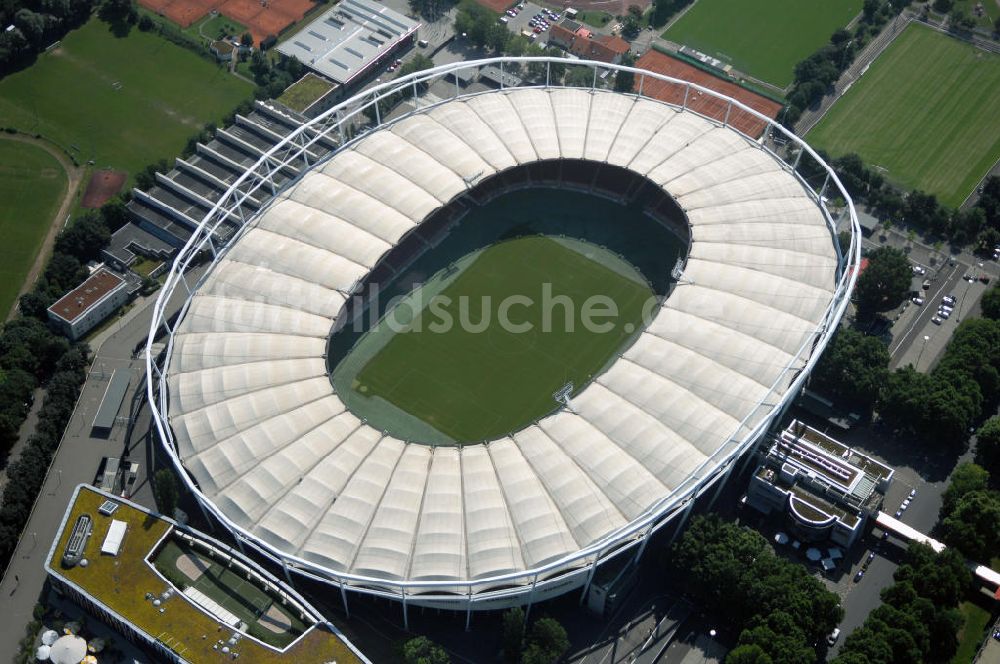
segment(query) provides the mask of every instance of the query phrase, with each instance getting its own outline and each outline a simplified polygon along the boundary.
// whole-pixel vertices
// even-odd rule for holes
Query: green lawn
[[[580,21],[594,27],[600,28],[606,26],[614,18],[610,13],[598,10],[580,10],[577,15],[576,20]]]
[[[959,608],[964,618],[964,624],[959,633],[959,643],[957,651],[951,660],[952,664],[971,664],[981,642],[986,628],[990,621],[991,616],[989,612],[975,603],[970,601],[960,603]]]
[[[0,126],[12,126],[29,133],[40,133],[73,153],[82,164],[92,159],[101,167],[111,167],[133,173],[160,159],[172,160],[184,147],[187,139],[208,122],[218,122],[253,90],[251,85],[226,73],[224,69],[156,35],[133,29],[127,37],[115,38],[106,24],[95,19],[65,37],[60,47],[41,55],[35,64],[0,81]]]
[[[304,77],[286,89],[277,100],[298,113],[303,111],[334,87],[331,83],[311,73],[307,73]]]
[[[424,310],[411,320],[409,331],[398,331],[362,368],[351,385],[358,393],[382,398],[460,443],[499,437],[521,428],[556,408],[552,393],[571,380],[578,391],[594,373],[598,373],[641,324],[643,308],[654,295],[641,276],[620,259],[595,245],[532,235],[491,245],[462,264],[457,275],[438,292],[440,307],[423,302]],[[610,330],[583,329],[581,312],[586,299],[599,294],[617,306],[618,317],[593,319],[598,323],[611,322]],[[505,329],[497,323],[502,301],[517,294],[532,302],[510,307],[507,319],[514,325],[528,323],[532,330]],[[545,306],[558,300],[571,303],[571,320],[567,326],[566,305]],[[458,322],[464,320],[475,324],[489,322],[477,331]],[[438,325],[450,319],[454,325]]]
[[[165,542],[152,561],[155,567],[180,590],[192,586],[222,606],[248,625],[248,633],[281,649],[305,631],[306,626],[293,611],[275,603],[274,597],[236,572],[210,560],[185,542],[172,539]],[[193,554],[210,566],[194,583],[176,567],[178,558],[185,554]],[[291,628],[285,632],[274,632],[258,624],[258,618],[273,605],[290,620]]]
[[[662,35],[666,39],[689,46],[723,61],[752,76],[782,88],[792,83],[795,65],[828,42],[832,32],[848,24],[861,10],[864,0],[696,0],[696,4]]]
[[[917,188],[937,195],[942,202],[955,207],[961,203],[1000,156],[1000,133],[997,129],[997,110],[1000,106],[1000,56],[984,52],[925,26],[911,24],[872,65],[866,74],[836,103],[807,137],[810,144],[837,156],[854,151],[870,164],[880,167],[890,180],[904,188]]]
[[[248,30],[243,24],[220,14],[213,16],[209,14],[199,21],[195,22],[183,31],[193,37],[200,38],[206,38],[214,40],[220,38],[220,35],[225,34],[239,38]]]
[[[26,143],[5,139],[0,134],[0,237],[3,241],[0,245],[0,319],[7,316],[34,261],[68,187],[67,175],[60,163],[43,149]]]

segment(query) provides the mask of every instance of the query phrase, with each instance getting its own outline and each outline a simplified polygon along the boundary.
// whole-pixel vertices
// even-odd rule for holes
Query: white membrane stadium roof
[[[169,370],[169,416],[180,457],[207,497],[237,526],[284,552],[332,571],[396,581],[473,581],[536,568],[571,555],[625,527],[679,487],[730,435],[747,436],[756,419],[737,429],[760,401],[779,402],[795,372],[786,372],[774,395],[767,392],[786,368],[801,369],[808,357],[794,358],[831,307],[837,270],[834,240],[813,197],[779,161],[734,130],[647,99],[599,91],[519,89],[446,102],[368,135],[308,174],[278,198],[225,253],[198,289],[176,335]],[[350,413],[333,391],[324,360],[327,337],[348,291],[414,224],[467,189],[467,182],[529,161],[562,157],[612,163],[646,176],[674,196],[691,223],[692,245],[683,279],[639,338],[620,359],[572,400],[576,413],[564,409],[503,440],[457,448],[411,444],[382,434]]]

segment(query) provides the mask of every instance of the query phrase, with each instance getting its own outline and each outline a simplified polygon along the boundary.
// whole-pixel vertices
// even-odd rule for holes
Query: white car
[[[931,322],[937,325],[941,325],[943,321],[942,320],[942,319],[936,316],[931,319]]]
[[[832,646],[835,644],[839,637],[841,632],[840,627],[836,628],[828,635],[827,640],[828,644]]]
[[[916,489],[912,489],[909,494],[907,499],[911,501],[914,500],[917,493]]]
[[[909,507],[910,501],[907,499],[901,503],[900,510],[903,511],[907,511],[905,510]]]
[[[918,265],[913,265],[912,268],[913,273],[917,275],[922,275],[926,274],[926,269]]]
[[[911,300],[915,305],[920,306],[924,304],[924,299],[920,297],[915,297],[911,298]]]
[[[943,309],[939,309],[938,314],[939,317],[946,320],[950,317],[950,311]]]

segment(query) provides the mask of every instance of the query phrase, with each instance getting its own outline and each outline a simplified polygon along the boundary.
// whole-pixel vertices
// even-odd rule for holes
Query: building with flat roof
[[[75,340],[81,337],[125,303],[129,295],[126,281],[103,267],[94,272],[88,279],[62,297],[48,309],[48,316],[70,339]]]
[[[796,420],[778,435],[751,479],[747,495],[749,505],[766,514],[779,513],[788,515],[795,535],[806,541],[831,540],[846,547],[851,546],[862,533],[868,518],[879,510],[894,473],[893,469]]]
[[[347,86],[364,73],[370,72],[411,42],[420,24],[374,0],[343,0],[277,46],[278,51],[287,56],[294,57],[313,70],[342,86]]]
[[[341,664],[370,664],[369,660],[295,591],[233,549],[129,501],[83,484],[76,489],[46,559],[45,568],[55,592],[70,598],[161,662],[193,663],[229,661],[270,663],[293,662],[337,662]]]

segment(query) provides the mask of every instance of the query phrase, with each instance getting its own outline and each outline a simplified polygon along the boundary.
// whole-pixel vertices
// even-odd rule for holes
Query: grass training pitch
[[[112,36],[107,25],[95,19],[67,35],[59,47],[40,55],[35,64],[0,81],[0,126],[14,127],[26,133],[40,134],[66,148],[81,164],[93,159],[97,166],[127,171],[130,176],[158,159],[174,160],[190,137],[209,122],[218,122],[252,91],[252,85],[226,73],[224,69],[152,33],[132,29],[126,38]]]
[[[39,251],[56,213],[66,193],[68,185],[67,175],[59,161],[42,148],[25,142],[0,139],[0,214],[0,237],[4,238],[0,252],[0,313],[4,318],[13,305]]]
[[[861,11],[864,0],[698,0],[695,4],[663,34],[664,38],[693,48],[730,64],[737,69],[782,89],[792,83],[795,65],[825,44],[835,30],[846,25]]]
[[[352,380],[352,389],[365,398],[379,398],[458,442],[473,442],[497,438],[518,430],[558,407],[552,394],[569,381],[577,392],[619,352],[624,342],[642,328],[644,309],[655,303],[654,294],[640,273],[619,257],[596,245],[562,238],[528,236],[497,243],[469,256],[430,280],[422,288],[426,293],[438,281],[437,300],[426,297],[419,307],[397,307],[370,334],[375,334],[392,319],[401,322],[383,347],[369,359]],[[582,324],[586,301],[596,295],[618,310],[615,316],[592,317],[595,322],[609,324],[603,331]],[[507,313],[511,326],[499,325],[502,303],[513,296],[523,296]],[[402,310],[416,313],[407,317],[393,313]]]
[[[943,203],[959,206],[1000,156],[1000,134],[997,130],[996,114],[1000,104],[1000,57],[921,25],[912,25],[903,32],[807,135],[809,143],[836,156],[854,152],[868,163],[881,168],[888,179],[904,188],[916,188],[936,195]]]

